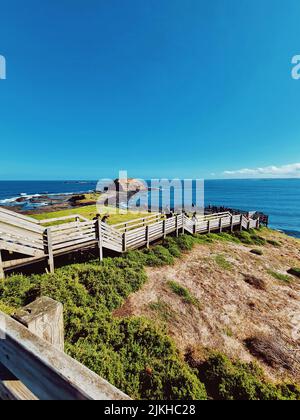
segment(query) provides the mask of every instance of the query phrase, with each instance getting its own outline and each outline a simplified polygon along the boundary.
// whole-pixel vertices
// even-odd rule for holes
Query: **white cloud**
[[[238,170],[228,170],[223,172],[223,175],[228,176],[234,177],[238,176],[245,177],[266,177],[281,178],[279,177],[286,178],[288,177],[293,178],[300,178],[300,163],[291,164],[280,166],[271,166],[252,169],[246,168]]]

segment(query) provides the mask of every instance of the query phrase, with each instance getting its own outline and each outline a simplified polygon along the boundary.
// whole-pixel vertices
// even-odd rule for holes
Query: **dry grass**
[[[295,334],[300,323],[300,283],[296,280],[291,283],[279,281],[268,274],[269,270],[280,273],[286,273],[289,268],[299,266],[299,256],[300,242],[277,232],[265,231],[259,234],[267,240],[281,242],[281,247],[275,247],[268,243],[263,247],[264,255],[259,257],[250,253],[247,245],[222,241],[199,245],[185,255],[172,266],[147,269],[148,281],[139,292],[129,297],[121,309],[115,315],[144,315],[155,321],[162,316],[149,308],[149,303],[161,300],[167,305],[162,309],[171,308],[177,317],[166,317],[165,322],[169,333],[174,339],[182,354],[186,354],[187,348],[200,346],[226,353],[229,357],[241,359],[246,362],[257,360],[262,364],[270,378],[276,380],[291,378],[300,382],[300,373],[290,369],[289,363],[275,368],[269,361],[272,350],[270,346],[265,358],[254,354],[245,344],[245,340],[255,337],[280,337],[286,348],[300,348],[300,335]],[[168,284],[172,280],[189,291],[201,305],[201,310],[194,305],[184,305],[180,296],[170,292]],[[215,262],[216,255],[222,255],[231,267],[230,271]]]

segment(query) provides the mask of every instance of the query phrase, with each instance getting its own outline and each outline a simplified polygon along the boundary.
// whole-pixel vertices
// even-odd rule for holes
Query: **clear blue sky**
[[[256,175],[255,168],[275,166],[269,173],[286,176],[298,171],[296,164],[300,159],[300,82],[291,78],[291,58],[300,52],[300,0],[102,0],[2,0],[0,12],[0,53],[7,59],[7,80],[0,80],[0,179],[93,179],[116,176],[119,169],[127,169],[132,177],[215,177],[244,175],[246,167],[254,171],[248,175]]]

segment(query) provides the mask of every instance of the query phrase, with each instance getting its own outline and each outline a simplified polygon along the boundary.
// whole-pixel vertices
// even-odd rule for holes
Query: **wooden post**
[[[179,235],[179,223],[178,219],[179,217],[180,216],[176,215],[175,223],[176,233],[176,237],[180,236]]]
[[[47,228],[45,231],[46,247],[45,251],[48,256],[48,262],[49,268],[51,273],[54,273],[54,261],[53,248],[52,239],[51,228]]]
[[[123,235],[123,252],[126,252],[127,250],[127,243],[126,232],[124,232]]]
[[[99,255],[100,262],[104,261],[103,260],[103,247],[102,230],[101,220],[99,217],[95,224],[96,232],[96,237],[98,241]]]
[[[146,226],[146,245],[148,249],[150,246],[150,237],[149,232],[150,234],[149,230],[149,226]]]
[[[185,216],[186,215],[182,214],[182,234],[186,233],[185,232]]]
[[[260,218],[257,219],[257,224],[256,228],[259,229],[260,227]]]
[[[240,226],[240,230],[242,233],[243,227],[243,214],[241,214]]]
[[[222,218],[220,218],[219,225],[220,233],[222,233]]]
[[[212,221],[208,220],[208,234],[212,233],[211,232],[211,222]]]
[[[165,239],[167,235],[166,230],[166,219],[164,219],[163,222],[163,239]]]
[[[4,279],[5,277],[5,275],[3,267],[2,252],[0,248],[0,280]]]
[[[232,233],[234,230],[234,223],[233,222],[234,218],[235,217],[231,216],[231,227],[230,228]]]
[[[197,232],[197,221],[194,222],[193,230],[194,236]]]
[[[25,307],[16,312],[13,318],[26,327],[30,332],[43,339],[60,351],[64,352],[64,332],[63,309],[63,305],[47,297],[42,297]]]

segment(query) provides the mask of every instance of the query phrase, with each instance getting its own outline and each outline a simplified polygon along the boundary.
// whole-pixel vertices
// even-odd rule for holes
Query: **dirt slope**
[[[165,323],[180,350],[184,353],[191,347],[195,349],[206,347],[222,351],[231,357],[249,361],[257,358],[271,379],[281,379],[292,378],[300,383],[300,329],[300,280],[294,277],[291,283],[276,279],[271,275],[270,271],[287,274],[287,270],[294,266],[300,266],[300,242],[277,232],[265,231],[262,236],[281,242],[280,248],[269,245],[259,247],[263,252],[262,256],[255,255],[250,252],[253,247],[227,242],[216,242],[212,244],[199,245],[176,262],[174,266],[147,269],[149,280],[141,290],[129,298],[115,316],[145,315],[157,322]],[[190,291],[199,300],[199,305],[192,305],[183,302],[182,298],[170,290],[169,281],[175,281]],[[245,344],[245,340],[258,338],[260,350]],[[223,259],[217,256],[223,256],[231,264],[224,266]]]

